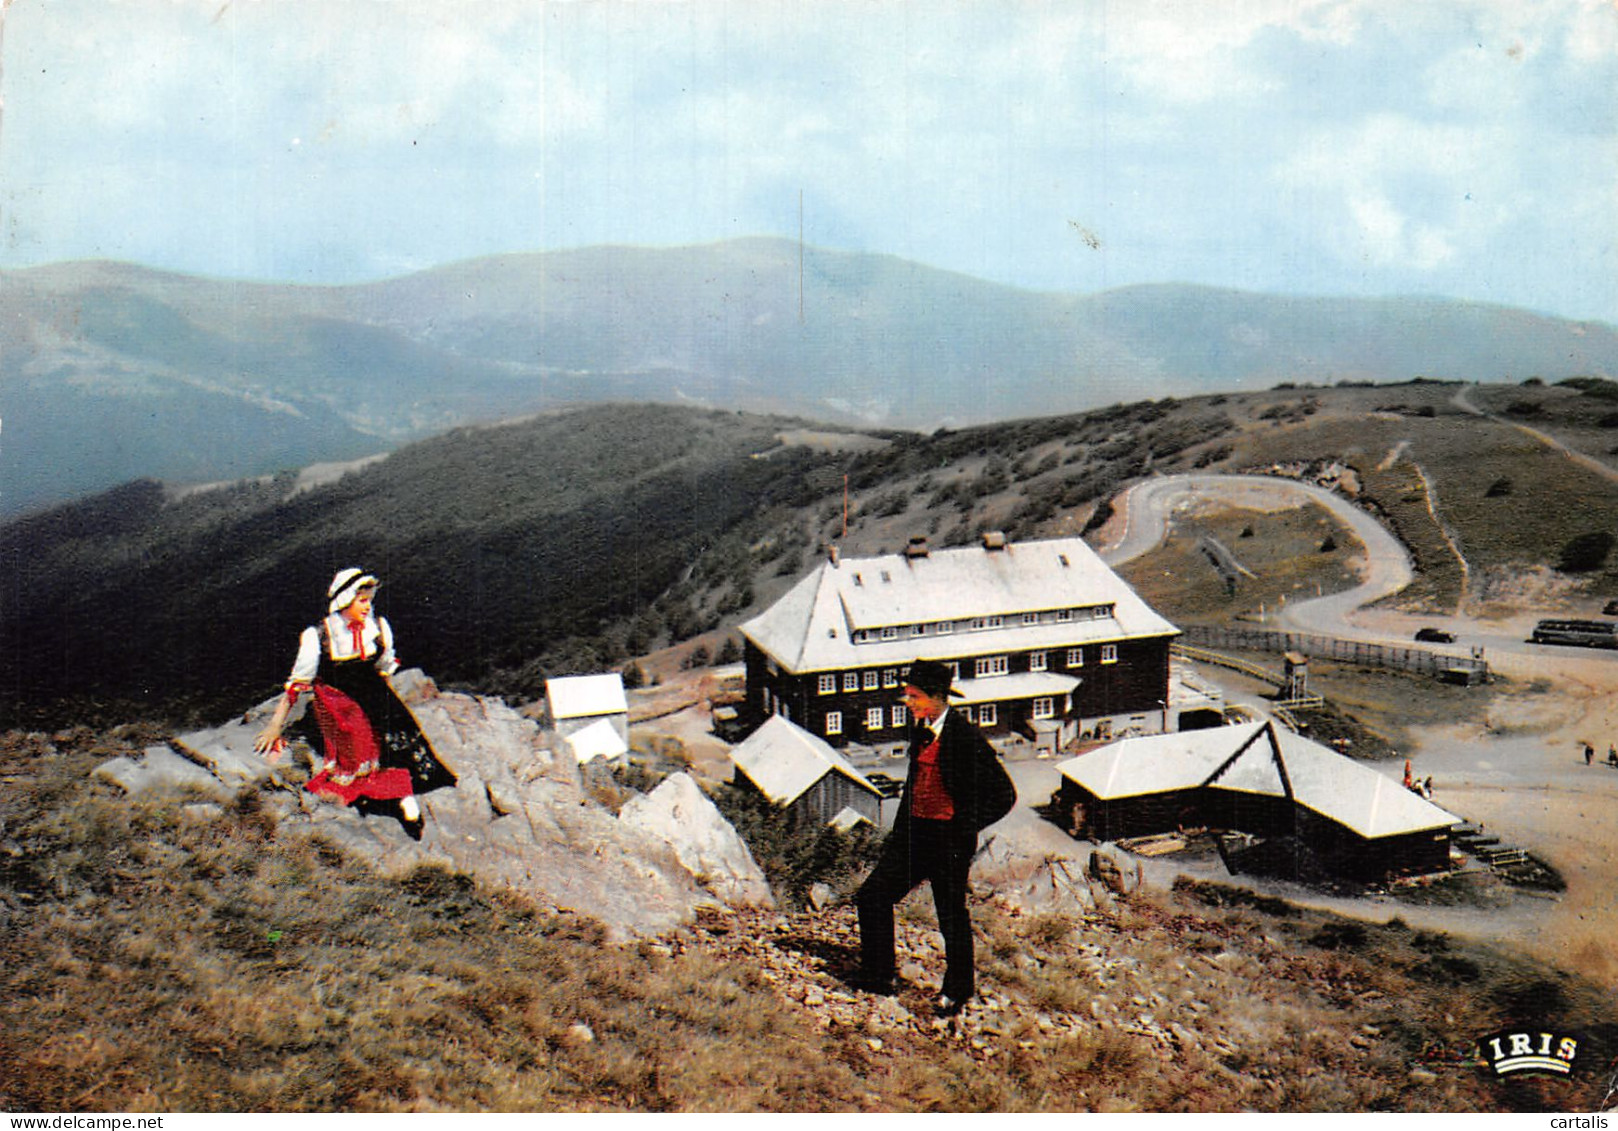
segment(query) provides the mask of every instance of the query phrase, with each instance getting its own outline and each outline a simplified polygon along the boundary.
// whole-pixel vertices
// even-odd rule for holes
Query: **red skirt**
[[[380,749],[371,723],[355,699],[328,684],[316,683],[313,688],[313,708],[321,733],[328,765],[305,785],[305,790],[352,805],[359,799],[393,800],[413,795],[413,788],[409,771],[403,768],[379,768]]]

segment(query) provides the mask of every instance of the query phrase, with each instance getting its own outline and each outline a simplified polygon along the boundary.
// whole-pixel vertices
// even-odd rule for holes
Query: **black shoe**
[[[892,996],[895,992],[894,978],[879,978],[861,974],[847,979],[847,984],[852,988],[858,991],[881,996]]]
[[[960,1014],[963,1010],[966,1003],[965,999],[957,999],[949,995],[945,994],[939,996],[934,1003],[934,1014],[940,1018],[951,1018]]]
[[[414,840],[419,842],[422,838],[424,826],[424,818],[419,816],[414,820],[400,819],[403,827],[407,834]]]

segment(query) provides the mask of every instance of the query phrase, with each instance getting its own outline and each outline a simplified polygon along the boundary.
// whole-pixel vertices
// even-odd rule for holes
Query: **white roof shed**
[[[1280,797],[1291,796],[1294,802],[1368,839],[1443,828],[1459,823],[1459,818],[1404,788],[1397,780],[1267,721],[1242,725],[1123,739],[1058,764],[1059,773],[1099,798],[1107,800],[1205,787],[1234,792]]]
[[[841,774],[874,797],[880,798],[880,792],[832,746],[781,716],[773,716],[730,752],[735,765],[771,802],[789,806],[829,773]]]
[[[555,721],[627,713],[628,709],[627,698],[620,673],[613,672],[604,674],[553,678],[546,681],[546,696],[551,717]]]

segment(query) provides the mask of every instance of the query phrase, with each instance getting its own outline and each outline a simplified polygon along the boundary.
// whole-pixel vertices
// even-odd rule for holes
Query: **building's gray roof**
[[[1059,772],[1097,797],[1110,800],[1208,786],[1215,789],[1278,797],[1286,796],[1282,766],[1296,802],[1368,839],[1446,828],[1461,820],[1407,789],[1388,776],[1267,721],[1186,732],[1123,739],[1058,764]]]
[[[828,822],[830,826],[842,832],[848,832],[863,823],[868,824],[872,823],[869,819],[855,810],[851,807],[844,807]]]
[[[939,659],[1176,634],[1178,630],[1154,611],[1079,538],[1009,544],[999,551],[976,547],[939,550],[914,558],[901,554],[823,563],[768,609],[742,626],[743,634],[769,656],[792,672],[824,671],[859,666],[901,665],[921,657]],[[1005,616],[1007,623],[998,629],[919,636],[903,633],[895,640],[853,644],[855,631],[993,616]],[[1113,616],[1025,626],[1019,622],[1021,613],[1112,605]]]
[[[956,680],[953,685],[962,694],[950,697],[950,703],[975,704],[1038,697],[1059,697],[1071,693],[1080,683],[1080,678],[1053,672],[1020,672],[1001,676]]]
[[[626,713],[628,706],[621,675],[614,673],[553,678],[546,681],[546,694],[551,717],[556,720]]]
[[[629,751],[627,744],[609,719],[604,718],[586,726],[570,735],[564,740],[582,765],[596,757],[615,758]]]
[[[770,718],[730,752],[733,762],[773,803],[788,806],[830,772],[840,773],[878,798],[881,793],[833,747],[778,714]]]

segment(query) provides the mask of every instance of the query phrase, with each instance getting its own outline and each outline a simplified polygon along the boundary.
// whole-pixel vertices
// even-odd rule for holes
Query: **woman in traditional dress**
[[[423,821],[416,793],[455,783],[455,776],[439,762],[419,726],[393,690],[388,680],[398,667],[391,628],[385,618],[374,615],[372,606],[378,580],[358,568],[337,572],[328,590],[328,614],[319,624],[303,630],[296,662],[271,719],[255,741],[255,748],[276,763],[285,749],[284,729],[293,706],[304,693],[312,693],[312,712],[319,729],[326,765],[304,786],[308,791],[352,805],[367,800],[374,802],[398,801],[399,817],[409,835],[419,840]]]

